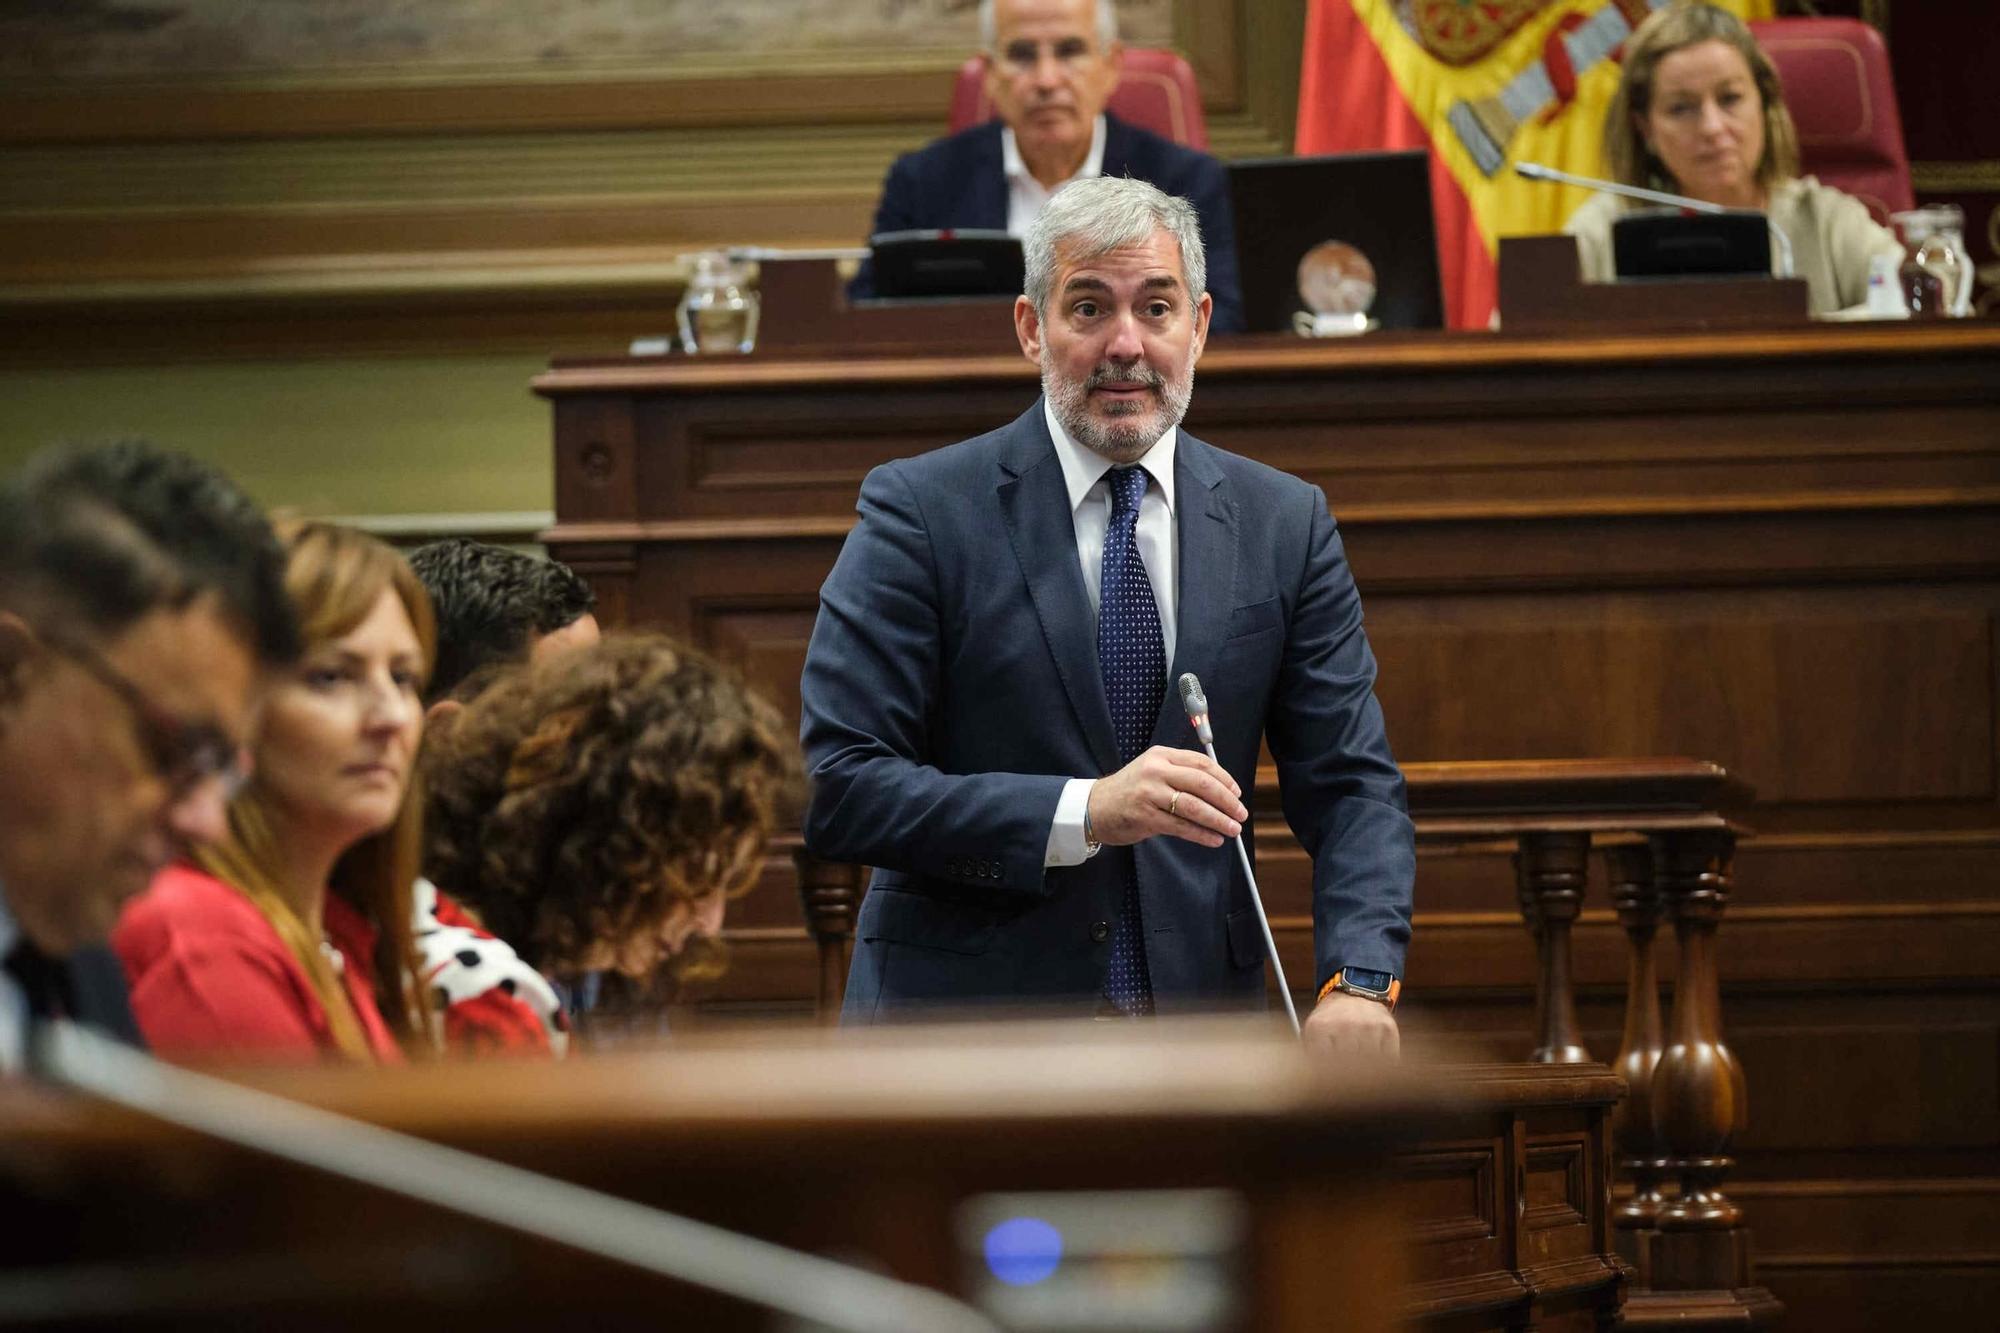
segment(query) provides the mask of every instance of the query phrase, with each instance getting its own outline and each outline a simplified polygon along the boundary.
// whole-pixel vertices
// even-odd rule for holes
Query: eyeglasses
[[[93,649],[74,639],[45,639],[52,647],[120,698],[132,716],[152,770],[168,785],[174,799],[182,798],[202,783],[213,780],[222,784],[224,801],[233,799],[248,776],[238,743],[214,723],[189,721],[178,717],[156,703],[134,682]]]
[[[1023,74],[1036,70],[1045,56],[1073,71],[1083,68],[1099,55],[1095,44],[1082,36],[1071,36],[1044,43],[1024,38],[1010,41],[996,53],[998,61],[1013,72]]]

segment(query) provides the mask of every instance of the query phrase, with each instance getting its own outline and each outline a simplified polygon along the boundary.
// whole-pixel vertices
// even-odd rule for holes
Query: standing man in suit
[[[1209,259],[1214,331],[1239,332],[1243,327],[1232,210],[1226,173],[1217,159],[1118,120],[1103,109],[1119,81],[1123,54],[1111,0],[983,0],[979,9],[988,96],[999,118],[939,140],[894,162],[887,177],[871,234],[923,229],[968,228],[1003,230],[1022,237],[1052,193],[1074,179],[1131,176],[1194,204]],[[849,289],[852,298],[874,296],[872,270],[865,264]]]
[[[1026,237],[1026,291],[1014,308],[1021,349],[1041,367],[1044,397],[1010,425],[954,446],[875,468],[861,487],[858,522],[825,585],[802,680],[803,739],[814,783],[805,836],[818,855],[877,867],[859,915],[844,1017],[867,1023],[935,1005],[1036,1002],[1061,1012],[1141,1014],[1264,1002],[1264,949],[1248,890],[1223,839],[1241,830],[1263,734],[1277,760],[1285,817],[1313,858],[1317,1004],[1306,1023],[1309,1042],[1332,1048],[1396,1049],[1393,1007],[1409,931],[1415,848],[1400,775],[1387,746],[1357,592],[1320,490],[1179,432],[1212,313],[1196,211],[1141,181],[1107,178],[1074,184],[1050,202]],[[1197,673],[1212,704],[1220,766],[1197,751],[1170,679]]]
[[[220,837],[266,674],[296,658],[300,637],[282,581],[282,557],[264,515],[230,481],[203,465],[140,443],[42,453],[0,491],[0,1074],[23,1068],[31,1024],[57,1015],[87,1023],[138,1044],[119,964],[103,943],[124,901],[187,844]]]

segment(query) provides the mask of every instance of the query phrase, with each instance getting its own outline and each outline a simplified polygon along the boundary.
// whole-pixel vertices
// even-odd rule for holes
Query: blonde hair
[[[1678,0],[1648,17],[1627,41],[1621,81],[1607,113],[1604,136],[1607,167],[1612,178],[1625,184],[1678,191],[1679,185],[1647,145],[1636,123],[1649,112],[1657,66],[1667,55],[1707,41],[1720,41],[1740,54],[1749,68],[1762,103],[1765,135],[1764,153],[1756,168],[1756,181],[1766,189],[1798,175],[1800,163],[1797,129],[1786,106],[1777,72],[1742,20],[1734,14],[1710,4]]]
[[[377,928],[377,944],[371,964],[381,1014],[405,1046],[428,1050],[436,1044],[412,937],[412,890],[421,859],[423,792],[414,772],[392,825],[354,844],[337,860],[328,886]],[[297,613],[307,649],[349,633],[369,615],[385,590],[394,591],[416,629],[426,676],[436,659],[435,619],[426,592],[401,556],[381,541],[352,529],[316,522],[279,523],[278,534],[287,551],[285,587]],[[316,938],[279,890],[279,839],[269,800],[253,778],[229,808],[229,837],[195,853],[198,864],[242,893],[270,923],[302,969],[327,1015],[334,1043],[343,1055],[365,1062],[374,1058],[346,988]]]

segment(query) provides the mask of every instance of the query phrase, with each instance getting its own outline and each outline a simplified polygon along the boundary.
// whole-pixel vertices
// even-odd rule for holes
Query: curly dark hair
[[[664,962],[650,947],[674,921],[717,893],[739,894],[755,882],[773,823],[796,809],[802,778],[797,738],[776,710],[717,663],[665,636],[621,634],[500,676],[427,745],[426,873],[538,970],[568,975],[612,964],[626,973],[644,972]]]
[[[461,537],[427,543],[409,553],[408,561],[429,594],[437,615],[439,638],[437,662],[427,692],[428,701],[452,695],[467,678],[487,667],[525,659],[535,637],[557,631],[595,610],[596,595],[579,574],[560,562]]]

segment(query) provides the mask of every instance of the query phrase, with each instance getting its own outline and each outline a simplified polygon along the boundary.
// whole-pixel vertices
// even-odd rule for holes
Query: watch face
[[[1350,968],[1343,971],[1343,981],[1364,990],[1386,994],[1394,979],[1391,973],[1375,970]]]

